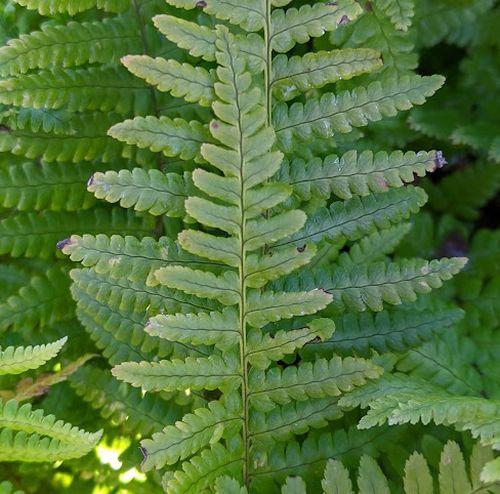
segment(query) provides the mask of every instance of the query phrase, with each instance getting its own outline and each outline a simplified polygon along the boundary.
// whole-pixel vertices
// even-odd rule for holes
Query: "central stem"
[[[264,33],[265,55],[264,80],[265,86],[265,92],[267,121],[267,125],[270,126],[272,122],[272,61],[271,32],[271,0],[265,0],[265,16]]]

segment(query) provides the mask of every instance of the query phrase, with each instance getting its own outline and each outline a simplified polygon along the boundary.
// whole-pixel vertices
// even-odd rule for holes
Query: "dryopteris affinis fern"
[[[28,394],[26,389],[13,392],[14,399],[5,400],[3,396],[9,396],[9,390],[0,390],[0,461],[5,462],[25,461],[36,462],[44,462],[77,458],[86,454],[94,448],[103,432],[89,433],[55,418],[54,415],[45,415],[43,409],[33,410],[32,405],[28,403],[21,405],[21,401],[40,393],[35,384],[32,396]],[[14,375],[38,368],[56,356],[66,342],[67,337],[50,344],[24,347],[16,347],[10,346],[0,350],[0,376]],[[44,378],[44,387],[50,386],[51,380]],[[62,376],[55,376],[54,383],[58,379],[62,380]]]
[[[3,147],[21,157],[79,163],[71,169],[63,163],[25,163],[12,156],[4,180],[4,205],[28,211],[6,221],[4,231],[24,234],[6,236],[3,252],[30,257],[50,257],[55,241],[79,232],[58,245],[88,268],[71,273],[78,316],[112,366],[127,361],[198,358],[231,350],[231,337],[177,335],[180,341],[159,338],[143,332],[149,318],[153,321],[202,312],[203,324],[222,308],[218,300],[201,299],[161,284],[155,272],[166,266],[184,266],[222,276],[225,259],[208,259],[187,253],[175,240],[180,229],[191,227],[198,242],[217,231],[186,211],[186,198],[200,195],[192,171],[197,167],[219,174],[202,154],[203,145],[220,145],[209,126],[216,95],[216,22],[235,24],[235,42],[253,78],[253,85],[261,87],[267,124],[274,124],[279,149],[287,155],[277,175],[266,186],[286,202],[268,204],[267,220],[294,209],[307,211],[307,225],[301,233],[266,246],[263,254],[273,254],[273,264],[286,263],[277,273],[286,277],[267,286],[265,276],[251,282],[274,291],[326,289],[334,299],[319,315],[338,324],[333,337],[306,345],[300,354],[301,364],[321,358],[331,359],[334,353],[372,357],[374,349],[386,355],[374,361],[390,372],[388,349],[397,353],[401,366],[410,367],[422,343],[430,342],[422,351],[432,358],[433,336],[449,330],[463,314],[450,303],[411,304],[388,310],[386,305],[407,302],[437,286],[456,271],[458,262],[407,260],[389,257],[407,231],[406,220],[426,202],[421,189],[402,186],[443,164],[441,154],[431,152],[402,153],[397,138],[380,126],[363,126],[421,103],[443,83],[439,77],[421,78],[410,72],[416,65],[411,24],[436,36],[454,36],[444,24],[428,29],[421,7],[410,2],[373,1],[369,13],[365,2],[317,2],[311,6],[282,1],[229,5],[223,1],[175,3],[190,10],[172,9],[163,2],[49,1],[18,2],[48,15],[87,13],[68,24],[64,15],[38,27],[41,31],[11,42],[3,51],[8,60],[2,65],[5,111]],[[308,483],[327,458],[364,450],[368,443],[381,452],[380,432],[354,431],[332,435],[331,431],[356,422],[345,414],[345,423],[334,422],[345,413],[329,398],[318,398],[315,403],[301,402],[304,419],[295,420],[300,407],[283,405],[256,424],[256,436],[265,444],[275,442],[251,489],[272,489],[288,475],[303,474]],[[193,390],[145,396],[105,374],[107,369],[87,368],[70,378],[78,393],[120,428],[146,436],[192,412],[220,414],[216,393]],[[40,307],[26,290],[4,305],[14,308],[9,320],[22,327],[24,299],[37,308],[28,324],[52,328],[62,317],[74,324],[57,302],[42,298]],[[293,331],[310,327],[311,318],[298,316],[265,327],[264,348]],[[146,214],[122,213],[118,207],[94,209],[95,199],[68,190],[92,174],[88,188],[97,197]],[[317,254],[303,271],[288,274],[287,256],[295,252],[304,260],[315,250],[310,240],[317,244]],[[12,294],[20,287],[12,273],[22,276],[24,263],[20,261],[4,272]],[[267,422],[281,424],[293,416],[291,430],[267,434]],[[118,65],[119,57],[132,54],[123,60],[130,71],[158,88],[152,89]],[[153,21],[172,43],[160,38],[150,24],[152,15],[167,12]],[[110,124],[139,115],[136,119],[113,127],[110,133],[122,142],[105,135]],[[327,30],[338,44],[334,51],[321,35]],[[300,435],[311,428],[322,428],[319,434]],[[480,12],[475,6],[448,10]],[[27,185],[38,192],[34,195],[20,192]],[[113,162],[112,170],[105,172],[101,162]],[[294,367],[289,355],[279,365]],[[363,128],[368,138],[354,143]],[[300,45],[307,41],[310,53],[305,54]],[[119,15],[98,14],[94,7]],[[186,56],[174,43],[201,61]],[[218,429],[213,436],[214,443],[224,431]],[[36,276],[29,286],[41,286]],[[396,128],[395,119],[389,119],[389,128]],[[158,488],[153,477],[149,488]],[[268,366],[267,356],[258,363]],[[189,414],[185,421],[198,421]]]
[[[139,118],[111,128],[111,134],[132,144],[212,166],[224,175],[197,168],[192,175],[193,185],[218,202],[191,195],[184,203],[186,214],[204,226],[227,233],[224,237],[191,228],[179,234],[179,246],[195,256],[208,258],[211,272],[184,266],[189,260],[166,254],[165,261],[174,266],[156,268],[152,246],[144,243],[139,247],[150,259],[136,259],[129,269],[121,263],[133,256],[125,240],[72,236],[63,251],[110,277],[141,272],[151,286],[159,284],[191,296],[218,300],[211,310],[201,299],[198,312],[161,314],[151,319],[145,329],[149,335],[204,349],[184,359],[120,364],[114,368],[114,375],[148,391],[179,391],[222,390],[222,398],[194,411],[181,422],[143,442],[144,469],[173,465],[188,458],[177,472],[165,476],[167,492],[189,492],[210,487],[224,471],[242,479],[248,487],[259,473],[259,461],[269,440],[277,441],[325,424],[327,420],[343,414],[329,398],[377,376],[381,368],[367,360],[335,357],[286,367],[284,371],[269,366],[315,338],[328,339],[333,329],[332,320],[310,320],[300,329],[277,331],[272,336],[258,330],[272,322],[315,313],[336,300],[334,285],[339,285],[339,309],[342,296],[351,308],[381,310],[383,301],[395,304],[415,299],[415,293],[425,292],[458,271],[463,262],[443,260],[430,266],[409,261],[408,266],[370,269],[367,283],[352,287],[341,280],[321,283],[310,283],[306,291],[267,291],[263,286],[311,261],[316,251],[313,242],[328,239],[335,243],[359,240],[407,217],[425,202],[425,197],[417,188],[385,193],[386,189],[414,179],[410,170],[420,173],[441,166],[441,156],[434,154],[379,156],[349,154],[343,158],[354,171],[366,167],[367,173],[354,178],[337,173],[344,170],[332,156],[318,177],[318,186],[326,182],[325,199],[333,192],[344,190],[340,197],[364,196],[376,190],[380,195],[333,204],[334,210],[319,209],[306,226],[303,212],[287,208],[271,216],[266,212],[288,199],[293,189],[293,184],[266,182],[281,169],[282,154],[272,150],[275,135],[269,124],[287,107],[273,104],[270,78],[261,92],[246,69],[259,69],[252,55],[245,55],[245,42],[220,27],[214,31],[170,17],[155,21],[161,30],[166,23],[208,38],[194,53],[221,64],[216,71],[202,75],[200,68],[143,57],[128,57],[123,61],[131,70],[162,89],[205,105],[212,103],[216,118],[207,128],[194,122],[151,117]],[[312,120],[324,122],[324,128],[342,132],[418,102],[433,87],[430,79],[422,84],[422,97],[411,85],[419,81],[406,78],[399,87],[375,84],[362,92],[342,95],[338,111],[332,98],[332,111],[308,121],[317,111],[312,104],[303,120],[291,121],[291,133],[277,126],[289,142],[278,141],[284,151],[291,153],[290,143],[316,133],[327,136]],[[99,196],[160,214],[170,214],[168,197],[173,191],[166,181],[164,190],[151,192],[154,177],[135,171],[139,184],[126,172],[93,175],[88,188]],[[261,26],[235,12],[230,20],[257,31]],[[111,255],[120,271],[100,260],[96,242]],[[265,469],[260,485],[270,486],[282,475]],[[355,105],[371,97],[385,101],[377,108]],[[318,11],[343,18],[332,6],[317,5]],[[273,47],[279,51],[293,47],[293,33],[291,39]],[[179,86],[174,75],[180,71],[191,82]],[[391,90],[409,94],[392,101]],[[291,107],[293,118],[302,115],[300,107]],[[274,420],[276,427],[267,432],[266,420]],[[341,377],[343,370],[351,368],[352,377]],[[271,409],[277,405],[282,409],[274,418]],[[296,284],[292,276],[283,286]],[[343,6],[356,12],[355,3]],[[320,88],[326,81],[320,78],[317,83]],[[320,377],[324,384],[313,384]]]

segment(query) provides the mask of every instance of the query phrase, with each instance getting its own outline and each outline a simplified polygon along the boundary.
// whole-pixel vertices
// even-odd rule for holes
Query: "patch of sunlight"
[[[146,480],[146,475],[140,472],[135,468],[133,468],[121,474],[120,473],[119,479],[121,483],[125,484],[129,483],[133,480],[135,480],[139,482],[145,482]]]

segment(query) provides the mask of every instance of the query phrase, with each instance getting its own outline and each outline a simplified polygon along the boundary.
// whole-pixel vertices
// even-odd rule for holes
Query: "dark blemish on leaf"
[[[327,2],[326,5],[329,6],[336,6],[339,4],[335,1],[329,1],[331,2]]]
[[[446,166],[447,162],[443,155],[442,151],[438,150],[437,152],[436,150],[435,163],[437,168],[442,168],[445,164]]]
[[[215,121],[213,121],[211,125],[212,129],[216,130],[217,129],[220,127],[219,123]]]
[[[372,3],[369,1],[368,1],[365,6],[365,10],[368,12],[371,12],[373,9]]]
[[[205,8],[207,6],[207,2],[205,0],[201,0],[196,3],[196,7],[201,8]]]
[[[144,460],[146,460],[148,456],[147,450],[144,447],[140,446],[139,447],[139,448],[143,457]]]
[[[10,128],[4,125],[0,125],[0,132],[4,133],[8,133],[12,130]]]
[[[58,250],[62,250],[65,247],[71,244],[71,238],[67,238],[58,242],[57,242],[56,246]]]
[[[306,245],[304,245],[300,247],[297,247],[297,251],[300,253],[304,252],[306,248]]]
[[[348,23],[349,23],[350,20],[347,15],[343,15],[338,22],[338,25],[344,25]]]
[[[94,175],[93,175],[88,179],[87,183],[87,187],[91,187],[89,186],[93,185],[94,181]]]

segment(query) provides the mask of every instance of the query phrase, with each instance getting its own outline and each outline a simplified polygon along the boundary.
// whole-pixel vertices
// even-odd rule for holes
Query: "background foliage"
[[[197,298],[155,274],[163,265],[184,265],[221,274],[221,259],[205,258],[176,239],[181,231],[194,229],[214,234],[213,226],[194,205],[186,211],[185,198],[212,195],[191,178],[194,169],[208,167],[199,143],[226,143],[209,123],[214,117],[211,104],[222,97],[213,84],[222,77],[215,70],[222,48],[215,48],[215,25],[222,23],[231,29],[257,88],[277,79],[259,102],[275,129],[285,161],[274,179],[289,185],[272,204],[277,215],[298,208],[309,216],[305,228],[287,240],[277,237],[265,242],[299,254],[294,266],[262,290],[293,292],[324,288],[332,301],[318,316],[335,321],[336,330],[295,351],[269,356],[256,366],[291,369],[336,354],[385,370],[382,377],[336,399],[331,390],[276,403],[273,412],[264,402],[254,425],[269,456],[256,458],[254,489],[267,492],[321,492],[334,492],[418,492],[433,483],[437,493],[497,492],[500,467],[491,448],[498,445],[499,370],[497,365],[500,285],[497,193],[500,183],[498,4],[492,0],[385,0],[338,2],[273,1],[274,9],[301,9],[287,19],[275,13],[271,27],[260,26],[258,17],[204,2],[149,0],[5,0],[1,1],[0,97],[1,108],[0,157],[0,354],[0,492],[160,493],[168,481],[173,492],[191,492],[170,474],[201,450],[200,462],[230,446],[234,430],[214,427],[205,438],[168,458],[151,452],[180,431],[172,426],[180,419],[196,428],[196,413],[234,393],[233,388],[204,391],[192,383],[146,395],[128,383],[145,385],[120,371],[141,361],[151,363],[213,352],[214,358],[232,347],[227,341],[165,339],[143,329],[161,313],[220,311],[220,302]],[[92,433],[88,456],[61,462],[66,456],[39,457],[34,442],[38,437],[47,456],[48,442],[67,438],[35,426],[25,407],[17,426],[10,423],[12,398]],[[322,26],[311,20],[308,33],[286,29],[331,6],[346,10]],[[38,464],[15,462],[13,450],[3,458],[16,430],[33,458],[50,461]],[[312,318],[298,314],[291,322],[269,319],[268,333],[309,327]],[[217,492],[244,492],[235,479],[218,479]],[[365,98],[378,103],[359,114],[346,109]],[[195,461],[199,476],[210,480],[211,465]],[[429,258],[469,258],[464,270],[460,261],[422,261]],[[251,52],[269,44],[263,63]],[[255,280],[259,289],[270,280]],[[283,432],[272,435],[273,424]],[[331,56],[325,50],[343,49]]]

